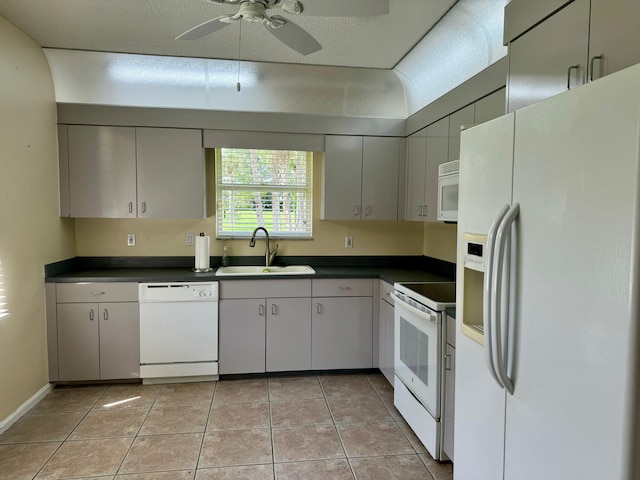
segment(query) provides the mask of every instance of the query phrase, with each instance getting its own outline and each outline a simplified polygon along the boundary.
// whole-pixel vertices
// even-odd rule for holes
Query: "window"
[[[257,226],[264,226],[272,237],[311,238],[312,231],[312,152],[299,151],[222,148],[216,150],[217,237],[249,237]]]
[[[5,290],[3,282],[2,266],[0,263],[0,319],[8,316],[9,312],[6,300]]]

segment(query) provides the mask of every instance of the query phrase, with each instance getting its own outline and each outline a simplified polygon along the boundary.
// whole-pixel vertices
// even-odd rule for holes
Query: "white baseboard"
[[[50,383],[48,383],[21,405],[11,414],[0,422],[0,435],[2,434],[40,401],[53,389],[54,385]]]

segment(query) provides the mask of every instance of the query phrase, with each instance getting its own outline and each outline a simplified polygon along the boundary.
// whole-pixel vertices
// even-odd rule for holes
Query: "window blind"
[[[265,227],[273,237],[310,238],[312,233],[312,152],[303,151],[221,148],[216,150],[217,237],[249,237],[257,226]]]

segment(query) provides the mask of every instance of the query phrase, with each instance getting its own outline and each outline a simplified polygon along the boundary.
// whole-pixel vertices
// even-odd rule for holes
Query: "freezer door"
[[[640,113],[640,66],[635,66],[516,113],[513,201],[521,204],[517,248],[516,338],[513,376],[515,387],[514,397],[508,396],[506,417],[505,480],[627,479],[634,478],[625,469],[635,455],[628,447],[633,426],[631,387],[635,378],[632,345],[637,332],[633,282],[637,274],[639,248],[637,244],[639,123]]]
[[[463,281],[457,281],[456,370],[455,388],[456,392],[455,411],[455,480],[502,479],[504,457],[505,391],[499,387],[490,375],[485,361],[484,347],[461,332],[460,325],[464,318],[464,302],[470,292],[463,292]],[[514,115],[512,114],[463,131],[461,137],[460,194],[459,198],[457,279],[463,279],[464,251],[463,233],[487,234],[495,216],[502,206],[511,202],[514,123]],[[480,310],[475,314],[482,315],[482,302],[478,302],[472,307]],[[482,289],[482,282],[477,285]]]

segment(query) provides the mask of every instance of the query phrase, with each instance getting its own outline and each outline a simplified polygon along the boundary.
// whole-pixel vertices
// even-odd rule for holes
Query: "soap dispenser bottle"
[[[221,261],[222,266],[224,267],[229,266],[229,259],[227,251],[228,251],[228,247],[226,244],[223,248],[223,253]]]

